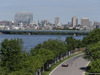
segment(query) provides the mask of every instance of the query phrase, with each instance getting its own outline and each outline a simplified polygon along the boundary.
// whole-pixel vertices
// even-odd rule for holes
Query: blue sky
[[[18,12],[25,11],[33,13],[34,17],[33,18],[36,23],[37,23],[38,19],[40,20],[45,19],[50,20],[50,22],[54,23],[54,21],[55,17],[59,17],[60,18],[60,22],[64,24],[65,24],[70,21],[72,20],[70,19],[74,16],[75,16],[79,19],[85,17],[85,18],[89,18],[92,22],[95,21],[99,21],[100,23],[100,0],[0,0],[0,20],[14,20],[15,13]]]

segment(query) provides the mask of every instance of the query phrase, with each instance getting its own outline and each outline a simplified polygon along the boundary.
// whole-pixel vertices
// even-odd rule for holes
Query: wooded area
[[[70,53],[74,53],[75,52],[74,49],[83,47],[82,41],[81,40],[77,40],[72,37],[68,37],[67,36],[66,41],[63,41],[59,39],[54,40],[50,39],[48,41],[44,41],[43,44],[39,44],[34,48],[31,49],[29,53],[23,50],[23,43],[24,43],[22,39],[13,39],[7,40],[9,39],[4,39],[1,44],[0,55],[0,60],[1,58],[0,65],[0,75],[41,75],[42,71],[43,73],[44,71],[49,69],[49,67],[55,64],[62,59],[67,56],[68,56],[69,51]]]

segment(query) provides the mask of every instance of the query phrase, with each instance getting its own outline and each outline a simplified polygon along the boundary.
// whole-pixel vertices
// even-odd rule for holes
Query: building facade
[[[73,15],[72,20],[72,24],[74,28],[76,25],[78,25],[78,20],[75,15],[74,17]]]
[[[86,26],[89,27],[90,26],[90,22],[88,18],[81,18],[81,24],[82,26]]]
[[[55,26],[57,26],[60,22],[59,21],[59,17],[56,17],[55,20]]]
[[[78,18],[76,18],[76,25],[78,25]]]
[[[15,22],[20,23],[27,24],[27,25],[31,23],[32,23],[33,19],[33,14],[28,12],[19,12],[15,14]]]

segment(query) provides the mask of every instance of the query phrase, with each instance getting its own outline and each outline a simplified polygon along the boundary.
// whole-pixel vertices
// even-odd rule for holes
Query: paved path
[[[85,69],[84,69],[89,62],[90,61],[88,61],[84,59],[83,60],[82,54],[71,58],[63,63],[66,63],[70,65],[67,67],[62,67],[61,64],[50,73],[49,75],[84,75]]]

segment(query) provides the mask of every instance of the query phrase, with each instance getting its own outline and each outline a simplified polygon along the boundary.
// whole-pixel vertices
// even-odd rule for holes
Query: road
[[[66,67],[62,67],[61,64],[52,71],[49,75],[84,75],[85,69],[85,68],[89,62],[90,61],[88,61],[84,59],[83,59],[82,55],[84,54],[79,54],[81,55],[78,55],[67,60],[68,61],[66,61],[62,63],[66,63],[70,66]]]

